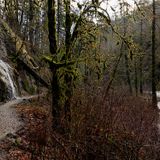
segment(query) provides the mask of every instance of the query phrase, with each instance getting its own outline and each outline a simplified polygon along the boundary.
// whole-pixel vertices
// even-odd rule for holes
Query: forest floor
[[[37,96],[32,96],[28,97],[25,97],[18,99],[10,101],[0,106],[0,136],[1,134],[0,141],[0,160],[30,160],[32,156],[32,147],[30,143],[31,142],[29,138],[31,138],[32,134],[37,136],[37,131],[38,124],[43,121],[41,121],[46,113],[45,109],[42,109],[42,106],[38,107],[41,102],[37,102],[39,101],[39,97]],[[37,120],[37,116],[39,116],[38,122]],[[32,138],[35,139],[35,137]]]
[[[122,96],[116,95],[116,94],[106,100],[107,104],[104,106],[97,104],[101,104],[98,100],[100,99],[101,95],[96,94],[97,99],[93,96],[94,102],[89,96],[87,103],[82,94],[77,94],[76,98],[73,101],[74,111],[72,129],[72,140],[68,140],[62,135],[52,130],[52,121],[50,107],[50,101],[48,96],[33,97],[29,99],[22,98],[22,100],[17,102],[17,101],[10,102],[7,104],[12,105],[7,109],[11,111],[21,126],[16,127],[17,131],[14,133],[7,132],[7,136],[0,141],[0,160],[47,160],[56,159],[60,160],[77,159],[86,159],[86,157],[97,157],[94,159],[104,159],[109,156],[113,159],[118,156],[121,159],[128,159],[155,160],[160,158],[160,145],[158,140],[159,134],[157,131],[157,121],[159,117],[157,110],[153,109],[147,101],[142,98]],[[114,123],[110,126],[110,121],[114,117]],[[89,146],[91,149],[88,153]],[[117,125],[120,128],[116,128]],[[135,158],[135,154],[138,158]],[[3,125],[2,121],[1,125]]]

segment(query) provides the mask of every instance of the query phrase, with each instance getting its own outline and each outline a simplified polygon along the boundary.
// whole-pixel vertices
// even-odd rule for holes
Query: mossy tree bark
[[[52,80],[51,84],[52,90],[52,107],[53,125],[53,129],[58,130],[60,127],[60,109],[61,111],[59,104],[59,98],[60,100],[59,93],[59,86],[57,74],[57,70],[53,64],[54,63],[50,63],[50,67],[52,74]],[[55,0],[48,0],[48,22],[49,36],[50,48],[50,52],[53,56],[57,54],[57,44],[56,27],[56,19]]]
[[[66,124],[66,134],[67,136],[70,132],[70,128],[71,114],[71,100],[73,92],[73,83],[72,78],[70,74],[66,73],[65,78],[65,82],[67,86],[65,95],[66,97],[66,99],[64,105],[65,116]],[[70,33],[71,28],[71,24],[70,7],[70,0],[67,0],[65,4],[66,14],[66,18],[65,22],[66,32],[65,42],[66,52],[65,58],[67,61],[71,61],[71,32]],[[72,66],[67,66],[68,70],[72,69],[70,67]]]
[[[63,23],[63,16],[62,11],[63,13],[62,6],[62,0],[58,0],[57,3],[57,40],[58,46],[60,46],[62,42],[62,36],[61,33],[62,35],[61,31]]]
[[[31,75],[42,84],[46,86],[46,87],[50,86],[48,84],[43,77],[41,77],[39,70],[38,71],[39,66],[35,60],[28,51],[28,50],[27,46],[26,46],[21,38],[14,32],[13,31],[7,23],[1,19],[0,20],[0,21],[2,25],[3,30],[6,32],[11,41],[11,43],[14,43],[15,45],[15,54],[13,55],[18,65],[20,65]]]
[[[15,56],[17,56],[18,57],[24,61],[33,69],[37,69],[38,67],[38,66],[34,60],[33,57],[31,57],[27,49],[27,47],[24,43],[24,42],[10,27],[4,20],[0,19],[1,22],[4,29],[8,35],[11,39],[11,40],[13,44],[14,42],[16,51]]]

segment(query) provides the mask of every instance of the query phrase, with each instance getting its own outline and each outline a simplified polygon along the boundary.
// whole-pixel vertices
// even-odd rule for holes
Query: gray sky
[[[107,7],[107,10],[111,17],[113,17],[114,13],[112,9],[111,10],[111,6],[116,12],[118,12],[120,7],[118,1],[119,0],[104,0],[104,4],[103,2],[102,6],[105,10]],[[123,1],[128,3],[130,6],[130,10],[133,10],[135,6],[134,2],[136,1],[138,4],[140,0],[123,0]],[[76,5],[77,2],[79,2],[81,3],[88,0],[74,0]],[[147,0],[150,1],[152,0]]]
[[[108,11],[112,13],[113,12],[110,8],[111,5],[114,9],[119,10],[119,7],[118,0],[109,0],[109,4]],[[129,4],[132,9],[134,6],[134,0],[123,0]],[[137,2],[139,1],[137,0],[136,0]]]

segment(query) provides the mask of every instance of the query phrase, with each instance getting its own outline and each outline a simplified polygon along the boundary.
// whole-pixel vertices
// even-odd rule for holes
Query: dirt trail
[[[14,133],[22,126],[22,122],[20,122],[20,121],[17,114],[15,109],[14,106],[26,100],[27,100],[37,97],[37,94],[36,96],[32,96],[26,97],[18,98],[14,100],[12,100],[2,105],[0,105],[0,140],[4,138],[8,133]]]

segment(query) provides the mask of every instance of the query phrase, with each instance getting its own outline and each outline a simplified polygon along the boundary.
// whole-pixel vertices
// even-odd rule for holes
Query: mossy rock
[[[8,98],[9,100],[9,93],[6,85],[0,78],[0,102],[3,102],[7,100]]]
[[[34,94],[36,91],[35,87],[32,85],[31,84],[28,80],[23,80],[22,83],[23,88],[26,92],[30,94]]]

